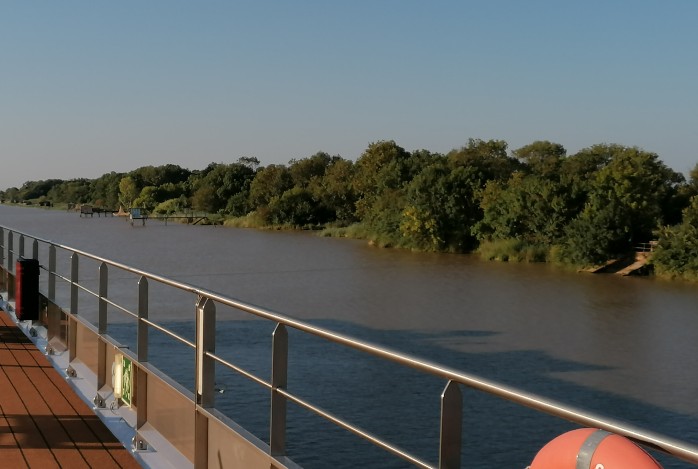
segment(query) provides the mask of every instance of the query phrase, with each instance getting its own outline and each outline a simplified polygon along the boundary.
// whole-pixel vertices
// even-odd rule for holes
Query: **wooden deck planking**
[[[34,345],[4,313],[0,316],[0,466],[7,467],[49,468],[54,467],[87,468],[136,468],[141,467],[128,451],[111,433],[88,406],[76,395],[65,380]]]

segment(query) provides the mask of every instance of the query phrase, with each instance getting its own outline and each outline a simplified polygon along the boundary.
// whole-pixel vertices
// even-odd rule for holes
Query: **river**
[[[695,285],[651,279],[575,273],[540,264],[508,264],[483,261],[472,255],[421,253],[371,247],[361,241],[318,237],[311,233],[262,231],[153,222],[133,227],[120,218],[81,218],[76,213],[0,206],[0,224],[11,228],[222,293],[226,295],[370,341],[637,424],[666,435],[698,443],[698,371],[694,365],[698,352],[698,289]],[[445,383],[304,337],[291,331],[289,389],[429,460],[436,461],[438,452],[438,397]],[[572,425],[464,389],[463,467],[525,467],[545,442]],[[401,462],[290,406],[288,444],[290,456],[306,467],[407,467]],[[229,347],[231,354],[263,375],[268,371],[269,335],[273,326],[259,320],[237,319],[220,332],[218,342]],[[268,400],[267,393],[222,372],[218,379],[227,390],[217,402],[223,410],[266,440],[267,414],[249,411],[251,404]],[[186,334],[191,330],[191,307],[166,307],[160,314]],[[666,468],[692,467],[683,463],[661,459]],[[173,360],[163,360],[157,365],[167,369]]]

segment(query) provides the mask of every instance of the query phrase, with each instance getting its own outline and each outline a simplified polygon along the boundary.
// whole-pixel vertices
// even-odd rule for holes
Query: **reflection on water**
[[[691,285],[632,278],[563,272],[544,265],[512,265],[484,262],[473,256],[416,253],[372,248],[359,241],[320,238],[307,233],[284,233],[149,223],[146,227],[132,227],[119,218],[85,219],[69,213],[0,207],[1,224],[219,292],[367,340],[633,422],[675,437],[698,442],[695,400],[698,378],[691,365],[698,352],[697,288]],[[445,383],[295,333],[291,333],[289,388],[295,392],[433,461],[437,459],[438,397]],[[466,390],[463,467],[525,467],[542,444],[568,427],[565,423]],[[297,460],[308,467],[354,467],[357,455],[363,455],[360,463],[372,467],[405,467],[345,434],[290,406],[288,448]],[[221,314],[216,349],[265,378],[269,375],[270,335],[274,325]],[[218,377],[228,390],[217,398],[222,409],[266,440],[268,413],[249,411],[253,404],[268,407],[268,392],[221,372]],[[194,298],[151,291],[151,317],[170,320],[183,334],[191,334]],[[189,387],[194,363],[188,365],[186,349],[176,361],[164,360],[156,365],[176,374]],[[110,294],[133,304],[137,279],[125,276],[110,284]],[[96,279],[96,264],[81,264],[80,279]],[[114,320],[113,329],[130,327]],[[154,344],[166,339],[151,335]]]

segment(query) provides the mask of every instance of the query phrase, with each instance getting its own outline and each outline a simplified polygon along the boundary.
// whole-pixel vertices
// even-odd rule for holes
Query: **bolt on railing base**
[[[131,445],[132,447],[132,451],[143,451],[148,450],[148,444],[146,440],[140,435],[137,433],[132,439]]]
[[[106,408],[106,402],[104,398],[99,393],[94,397],[93,402],[94,404],[96,409],[102,409]]]

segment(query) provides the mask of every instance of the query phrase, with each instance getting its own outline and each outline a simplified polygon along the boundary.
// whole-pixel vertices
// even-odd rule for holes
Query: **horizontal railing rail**
[[[640,243],[635,246],[635,250],[638,252],[655,252],[653,251],[657,248],[658,242],[656,241],[652,241],[644,243]]]
[[[48,300],[54,300],[56,279],[70,287],[70,308],[68,313],[76,322],[84,321],[78,311],[77,295],[79,290],[99,299],[99,332],[102,340],[111,341],[107,333],[106,304],[137,320],[136,353],[125,351],[132,359],[148,368],[148,328],[155,329],[195,351],[195,405],[205,414],[214,404],[215,382],[215,363],[271,391],[269,452],[272,457],[284,457],[286,450],[286,403],[291,402],[364,439],[392,454],[422,468],[460,468],[462,407],[460,385],[584,426],[599,428],[624,436],[638,443],[698,465],[698,446],[664,436],[626,423],[577,408],[487,379],[400,352],[324,328],[226,296],[222,294],[121,263],[52,241],[35,237],[10,228],[0,227],[0,268],[5,271],[2,278],[9,284],[14,270],[13,259],[25,256],[25,238],[32,239],[32,257],[38,258],[38,242],[48,246],[48,261],[40,264],[48,275]],[[440,398],[442,402],[439,461],[436,466],[290,392],[287,388],[287,370],[288,352],[287,327],[354,350],[440,378],[447,384]],[[272,375],[269,381],[215,354],[215,305],[222,305],[269,321],[277,325],[272,340]],[[148,317],[148,280],[196,296],[196,339],[191,341]],[[108,267],[139,277],[138,311],[132,311],[107,297]],[[94,291],[78,281],[79,258],[89,259],[99,264],[99,291]],[[71,268],[70,277],[56,273],[56,249],[64,250],[70,256]],[[206,443],[197,437],[195,467],[202,466]],[[18,250],[14,246],[14,236],[18,237]],[[138,422],[142,425],[147,420],[144,415]]]

